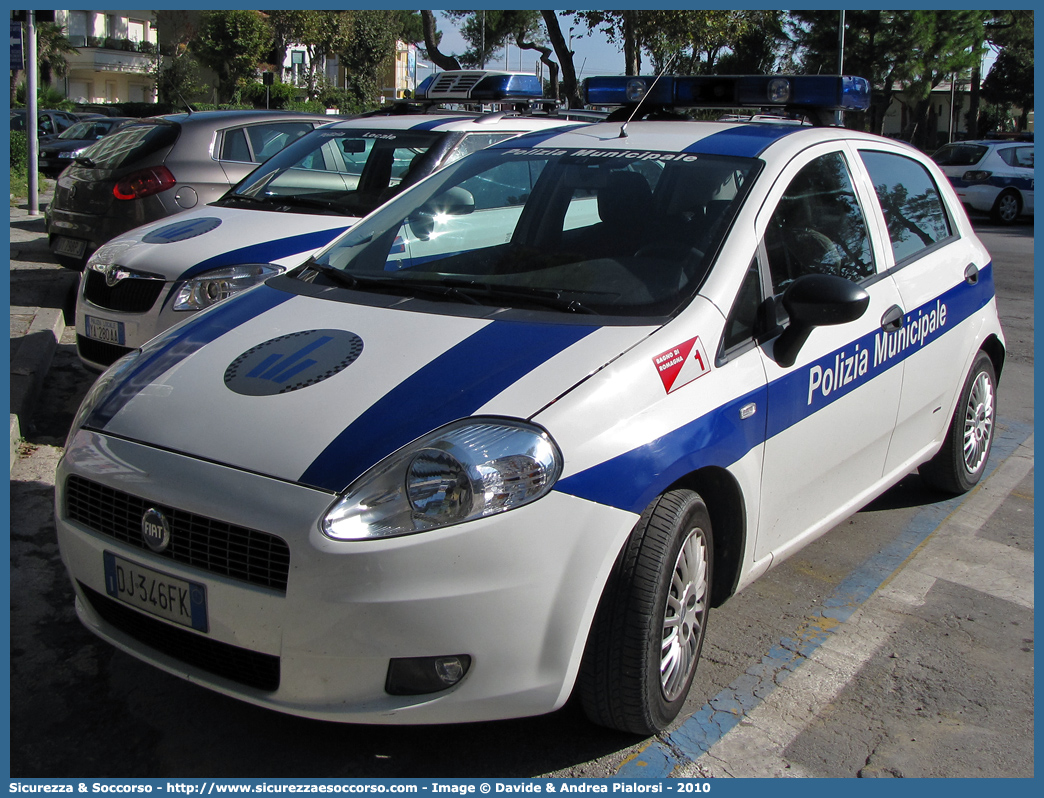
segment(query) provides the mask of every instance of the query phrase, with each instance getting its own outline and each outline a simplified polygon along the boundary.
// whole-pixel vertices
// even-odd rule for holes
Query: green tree
[[[260,12],[251,10],[219,10],[202,12],[198,34],[190,43],[189,48],[201,64],[212,69],[218,77],[218,96],[220,101],[229,101],[235,94],[238,84],[254,75],[266,54],[270,52],[273,40],[273,32],[267,17]]]
[[[1033,10],[1020,10],[1016,11],[996,12],[987,23],[985,31],[987,40],[1001,50],[982,85],[982,97],[989,103],[996,107],[1019,110],[1018,130],[1027,130],[1029,112],[1033,110],[1034,98],[1034,59]]]
[[[336,53],[343,64],[347,74],[347,90],[360,103],[366,106],[375,105],[379,94],[381,71],[394,55],[395,43],[403,33],[402,18],[398,12],[393,10],[361,10],[353,13],[351,35],[346,45]]]
[[[325,87],[324,67],[327,57],[348,50],[354,37],[354,17],[359,12],[343,10],[302,10],[298,11],[274,10],[269,13],[273,32],[274,54],[270,57],[273,63],[281,65],[284,61],[287,45],[302,46],[307,54],[304,72],[306,90],[309,99],[316,99]]]
[[[68,73],[68,65],[67,56],[79,53],[66,37],[61,26],[51,22],[37,22],[35,26],[37,46],[37,65],[40,90],[46,87],[54,78],[63,79]],[[11,101],[16,102],[17,88],[24,79],[24,70],[11,70]],[[22,23],[22,41],[26,41],[28,25]]]

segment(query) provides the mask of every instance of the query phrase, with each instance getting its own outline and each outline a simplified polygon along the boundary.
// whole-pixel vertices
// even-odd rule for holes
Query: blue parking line
[[[790,637],[784,638],[756,664],[735,680],[663,740],[656,740],[638,755],[624,762],[613,778],[662,778],[670,776],[678,766],[693,762],[735,727],[844,623],[966,499],[966,494],[926,506],[914,517],[897,539],[852,571],[823,603],[821,611],[806,618]],[[985,479],[1032,434],[1032,425],[1000,419]]]

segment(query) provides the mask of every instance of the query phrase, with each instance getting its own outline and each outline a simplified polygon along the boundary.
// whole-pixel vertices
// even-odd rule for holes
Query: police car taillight
[[[418,86],[417,97],[432,101],[489,102],[499,102],[513,100],[528,100],[542,97],[543,91],[540,79],[536,75],[484,70],[451,70],[431,76]]]
[[[870,104],[870,84],[863,78],[851,76],[674,76],[664,75],[633,77],[592,77],[584,81],[585,101],[591,105],[629,105],[641,102],[679,108],[708,108],[779,107],[794,110],[865,110]]]

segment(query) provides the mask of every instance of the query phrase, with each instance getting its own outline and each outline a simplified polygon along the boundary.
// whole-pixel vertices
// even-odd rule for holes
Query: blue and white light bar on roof
[[[541,98],[544,90],[538,76],[530,74],[481,70],[453,70],[439,73],[427,79],[418,87],[417,98],[432,101],[482,102],[526,101]]]
[[[632,77],[628,76],[592,77],[583,81],[586,104],[616,106],[631,105],[643,102],[653,105],[678,108],[755,108],[778,107],[799,111],[865,110],[870,104],[870,87],[867,79],[851,76],[805,76],[783,75],[757,76],[677,76],[663,75],[658,78],[650,76]]]

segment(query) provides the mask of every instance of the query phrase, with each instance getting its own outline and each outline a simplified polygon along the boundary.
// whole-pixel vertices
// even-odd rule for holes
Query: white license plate
[[[208,632],[206,589],[204,585],[184,580],[123,559],[109,552],[104,552],[104,563],[106,590],[109,596],[145,612],[204,633]]]
[[[64,237],[58,237],[55,249],[55,253],[76,258],[82,258],[85,252],[86,246],[86,241]]]
[[[85,316],[87,338],[113,344],[125,345],[125,328],[122,322],[98,318],[90,316]]]

